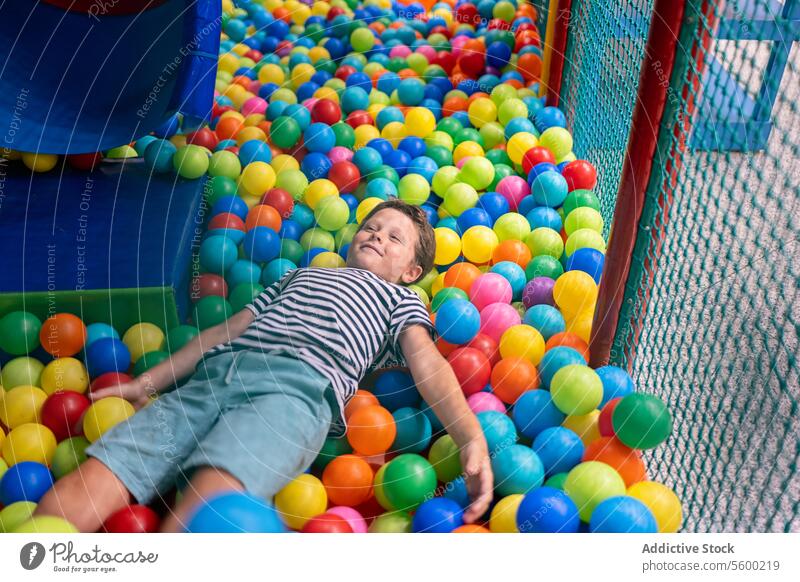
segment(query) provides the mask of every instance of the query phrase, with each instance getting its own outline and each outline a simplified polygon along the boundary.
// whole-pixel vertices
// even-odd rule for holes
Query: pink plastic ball
[[[348,148],[341,146],[336,146],[327,154],[331,162],[334,163],[346,161],[350,161],[353,156],[353,152]]]
[[[490,272],[481,275],[475,279],[470,288],[469,295],[470,299],[480,312],[487,306],[494,303],[510,303],[513,295],[512,287],[507,279],[499,274]]]
[[[337,506],[327,510],[325,513],[332,513],[341,517],[347,521],[354,533],[367,533],[367,524],[364,518],[357,510],[347,506]]]
[[[310,111],[319,99],[312,97],[307,99],[302,102],[302,105]]]
[[[431,62],[436,58],[436,51],[432,46],[428,45],[422,45],[417,48],[416,52],[425,56],[428,61]]]
[[[241,109],[241,113],[246,116],[253,114],[264,114],[268,105],[267,101],[259,97],[252,97],[244,102]]]
[[[502,195],[507,200],[512,211],[516,211],[521,200],[530,194],[531,192],[526,180],[518,176],[507,176],[501,180],[497,185],[496,191]]]
[[[467,399],[468,405],[474,414],[486,411],[494,411],[502,413],[506,413],[506,408],[502,401],[494,395],[488,392],[480,392],[470,395]]]
[[[404,58],[408,57],[412,51],[408,46],[404,45],[400,45],[393,47],[390,51],[390,58],[396,58],[394,57]]]
[[[505,331],[513,326],[521,324],[521,318],[519,312],[511,305],[507,303],[494,303],[487,306],[480,311],[480,332],[490,337],[499,343],[500,339]]]
[[[470,38],[465,35],[457,36],[451,41],[452,55],[457,58],[459,57],[462,51],[463,46]]]

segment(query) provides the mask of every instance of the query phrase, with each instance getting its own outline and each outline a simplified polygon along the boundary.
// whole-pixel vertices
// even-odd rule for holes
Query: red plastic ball
[[[219,140],[214,131],[206,127],[204,127],[188,134],[186,137],[187,144],[198,145],[206,148],[211,151],[214,151],[219,142]]]
[[[452,73],[452,71],[456,64],[456,59],[451,52],[445,51],[439,51],[436,56],[435,64],[438,64],[448,75]]]
[[[103,157],[101,152],[94,152],[96,153],[73,154],[67,156],[67,160],[70,165],[71,166],[76,169],[86,171],[91,171],[100,163]]]
[[[461,56],[458,61],[459,67],[461,68],[462,72],[472,77],[476,77],[481,73],[482,73],[485,67],[485,55],[474,52],[470,52]]]
[[[492,30],[496,29],[499,30],[509,30],[511,26],[510,22],[500,19],[491,19],[488,24],[487,29]]]
[[[244,54],[244,57],[248,58],[254,61],[254,62],[258,62],[262,59],[264,55],[259,51],[255,49],[251,49]]]
[[[261,203],[268,205],[274,208],[278,211],[282,218],[290,218],[293,212],[294,204],[294,200],[291,194],[285,190],[277,188],[275,188],[266,192],[261,199]]]
[[[209,222],[208,228],[209,230],[216,229],[228,229],[245,231],[245,223],[238,215],[231,213],[220,213],[213,217]]]
[[[493,366],[500,360],[500,356],[498,348],[498,343],[491,337],[482,333],[478,333],[474,338],[467,343],[465,347],[473,348],[478,350],[486,356],[489,361],[491,366]]]
[[[566,165],[562,170],[562,174],[567,182],[569,191],[582,189],[591,190],[597,185],[597,172],[593,165],[587,161],[583,160],[575,160]]]
[[[191,297],[193,301],[198,301],[205,297],[212,296],[227,297],[228,293],[228,288],[227,283],[223,277],[212,273],[204,273],[193,279],[191,287]]]
[[[375,125],[372,116],[368,112],[361,110],[351,112],[347,117],[345,122],[353,128],[356,128],[362,125]]]
[[[601,436],[608,437],[615,436],[612,420],[613,412],[621,399],[621,397],[617,397],[606,403],[601,410],[598,420],[598,426]]]
[[[523,156],[522,161],[522,165],[525,173],[529,173],[533,167],[541,163],[548,163],[555,164],[555,158],[549,149],[541,146],[537,146],[528,150]]]
[[[462,4],[456,11],[456,21],[459,23],[464,23],[473,25],[477,25],[480,21],[481,17],[478,10],[474,4]]]
[[[141,505],[130,505],[112,514],[103,525],[103,529],[109,533],[157,533],[160,523],[160,518],[153,510],[148,507]]]
[[[41,410],[41,423],[50,429],[58,442],[70,437],[82,434],[82,416],[91,403],[84,394],[73,391],[56,391],[47,398]]]
[[[458,380],[463,392],[467,396],[482,391],[489,382],[491,375],[491,365],[488,358],[480,351],[474,348],[464,347],[453,351],[447,358]]]
[[[344,65],[339,67],[336,71],[334,76],[339,79],[345,81],[348,77],[357,72],[355,68],[348,65]]]
[[[345,14],[345,10],[343,8],[339,7],[333,7],[328,11],[327,16],[327,20],[329,21],[333,20],[336,16],[343,14]]]
[[[353,191],[357,188],[361,177],[360,172],[357,166],[351,162],[347,161],[341,161],[332,165],[328,174],[327,179],[334,183],[341,193],[349,193]]]
[[[318,99],[310,110],[312,122],[317,122],[329,125],[333,125],[341,120],[341,110],[339,105],[331,99]]]
[[[309,519],[301,530],[302,533],[353,533],[352,529],[347,520],[337,514],[329,513],[325,513]]]
[[[107,372],[95,378],[91,383],[89,388],[90,392],[93,392],[110,386],[114,386],[126,383],[132,381],[133,377],[127,374],[119,372]]]

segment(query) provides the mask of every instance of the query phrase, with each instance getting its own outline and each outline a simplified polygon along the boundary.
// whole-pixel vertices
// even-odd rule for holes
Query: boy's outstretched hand
[[[472,441],[461,449],[460,458],[468,492],[472,502],[463,515],[464,523],[472,523],[485,514],[491,502],[493,495],[493,475],[490,460],[485,442]]]
[[[132,404],[137,411],[150,402],[150,391],[148,391],[144,376],[139,376],[128,382],[121,384],[107,387],[92,391],[88,395],[93,402],[106,397],[113,396],[123,398]]]

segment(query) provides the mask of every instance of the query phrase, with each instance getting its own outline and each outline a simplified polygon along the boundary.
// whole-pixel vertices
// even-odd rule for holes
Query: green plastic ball
[[[469,298],[466,292],[459,288],[455,287],[445,287],[435,294],[432,300],[431,305],[432,311],[436,312],[441,305],[446,301],[450,299],[461,299],[468,300]]]
[[[399,510],[409,511],[414,509],[428,499],[433,497],[437,483],[436,473],[431,464],[422,456],[415,454],[401,454],[388,464],[384,475],[383,488],[389,502]]]
[[[552,278],[555,282],[564,272],[564,267],[558,259],[549,255],[540,255],[532,259],[526,267],[525,271],[526,277],[528,281],[540,276]]]
[[[602,234],[604,223],[602,216],[597,210],[587,207],[581,207],[576,209],[568,215],[564,223],[565,232],[569,236],[580,229],[586,228]]]
[[[665,403],[657,397],[642,393],[632,393],[622,398],[616,406],[612,415],[612,423],[616,437],[630,448],[639,449],[648,449],[653,448],[664,442],[672,432],[672,417]]]
[[[205,183],[204,190],[205,200],[208,211],[221,198],[227,196],[232,196],[237,194],[237,185],[234,180],[225,176],[217,176],[212,178]]]
[[[431,447],[428,455],[428,459],[435,471],[439,481],[447,483],[458,477],[462,471],[460,459],[460,451],[450,435],[444,435],[435,441]]]
[[[286,116],[281,116],[274,120],[270,127],[270,136],[271,140],[276,146],[284,149],[293,147],[297,144],[302,132],[300,125],[294,118]]]
[[[443,206],[452,216],[456,217],[460,216],[463,212],[475,206],[479,197],[476,189],[468,184],[456,182],[449,187],[446,191],[444,197]]]
[[[578,508],[580,519],[584,522],[588,523],[595,508],[603,501],[611,497],[624,495],[626,491],[625,483],[617,471],[605,463],[594,461],[580,463],[569,472],[564,482],[564,491],[572,500]]]
[[[34,516],[13,529],[11,533],[23,533],[27,534],[42,533],[57,533],[61,534],[78,533],[78,530],[66,520],[56,517],[55,516]]]
[[[44,365],[36,359],[31,357],[21,356],[11,360],[3,366],[0,375],[0,383],[6,391],[20,385],[25,385],[40,386],[40,380]]]
[[[339,122],[330,127],[334,133],[336,146],[340,146],[352,149],[355,144],[355,133],[353,128],[348,124],[343,122]]]
[[[508,176],[517,175],[513,168],[508,165],[501,163],[494,163],[493,161],[495,170],[495,176],[492,182],[488,187],[487,191],[496,191],[497,186],[502,179]],[[498,150],[492,150],[495,151],[500,151]]]
[[[582,248],[592,248],[602,253],[606,253],[606,244],[601,234],[595,230],[588,228],[582,228],[575,231],[568,236],[566,244],[564,248],[567,256],[571,255],[576,251]]]
[[[415,205],[419,206],[426,202],[430,194],[430,186],[425,178],[418,174],[407,174],[400,180],[398,190],[399,198],[409,204]]]
[[[26,501],[18,501],[7,506],[0,510],[0,533],[9,533],[17,527],[31,518],[33,513],[37,506],[37,503]]]
[[[294,200],[298,202],[302,201],[303,195],[309,183],[308,179],[302,171],[298,170],[285,170],[277,174],[275,188],[279,188],[284,190],[291,194]]]
[[[432,181],[432,189],[438,196],[443,197],[450,186],[456,183],[460,172],[460,170],[454,166],[445,166],[439,168],[434,174]]]
[[[528,108],[522,100],[517,98],[508,98],[498,107],[498,119],[503,126],[509,125],[510,121],[516,118],[527,118],[528,114]]]
[[[550,477],[545,481],[544,486],[551,487],[556,489],[563,490],[564,486],[568,473],[564,472],[555,474]]]
[[[206,296],[195,303],[193,310],[192,319],[195,324],[201,331],[207,329],[223,322],[229,318],[232,314],[232,308],[229,302],[224,298],[217,296]]]
[[[87,457],[85,450],[90,444],[88,440],[83,436],[76,436],[61,441],[56,447],[51,464],[51,470],[56,480],[57,480],[77,469],[79,465],[86,461]]]
[[[313,468],[318,471],[323,471],[328,464],[335,458],[342,455],[352,453],[352,448],[346,438],[338,438],[328,437],[319,452],[313,463]]]
[[[229,178],[233,180],[237,179],[241,172],[241,164],[237,155],[230,151],[222,150],[213,153],[209,161],[208,168],[208,172],[210,176],[215,177],[220,176]]]
[[[353,223],[349,223],[337,231],[334,237],[334,241],[336,246],[337,251],[343,248],[345,245],[350,244],[358,229],[359,224]]]
[[[350,38],[350,42],[354,50],[360,53],[368,52],[375,45],[375,38],[371,30],[367,28],[358,28],[351,33]]]
[[[196,327],[188,325],[180,325],[168,331],[166,338],[166,344],[167,350],[171,353],[175,353],[183,347],[200,333]]]
[[[133,375],[138,376],[147,370],[168,359],[170,356],[169,352],[158,350],[145,353],[136,360],[133,370]]]
[[[556,259],[560,258],[564,250],[564,243],[559,233],[552,229],[545,227],[541,227],[533,230],[526,238],[525,242],[534,257],[542,255],[549,255]]]
[[[596,409],[602,400],[603,394],[603,384],[597,373],[589,367],[581,364],[573,364],[565,366],[558,370],[552,378],[550,385],[550,390],[553,402],[560,411],[567,415],[586,415]]]
[[[173,166],[176,171],[181,177],[189,179],[196,179],[204,175],[209,168],[209,157],[206,150],[200,146],[191,144],[178,148],[173,158]]]
[[[287,259],[296,264],[299,264],[305,251],[300,243],[292,239],[283,239],[281,242],[281,248],[279,256],[281,258]]]
[[[502,242],[508,240],[524,240],[531,231],[529,221],[523,216],[514,212],[509,212],[499,217],[495,222],[493,229],[497,235],[499,241]]]
[[[476,190],[485,190],[494,179],[495,171],[493,164],[485,158],[477,157],[474,156],[467,159],[464,163],[459,174],[459,179],[463,182]]]
[[[41,320],[33,314],[25,311],[13,311],[0,318],[0,349],[11,355],[20,356],[31,352],[39,346],[39,334],[42,324]]]
[[[236,313],[244,309],[246,305],[252,302],[254,298],[264,290],[264,286],[258,283],[245,282],[235,286],[228,296],[228,300],[231,305],[233,313]]]
[[[503,126],[494,121],[484,124],[479,131],[486,148],[490,150],[496,146],[504,142],[504,131]]]
[[[412,533],[412,517],[407,513],[400,511],[395,511],[382,514],[375,518],[368,528],[368,533]]]
[[[320,228],[312,228],[308,230],[301,236],[300,243],[304,251],[307,252],[314,248],[323,248],[329,251],[335,251],[335,243],[334,236],[329,232]]]
[[[336,231],[345,226],[349,218],[350,213],[350,209],[346,201],[338,196],[330,196],[320,199],[314,211],[315,219],[320,227],[328,231]]]

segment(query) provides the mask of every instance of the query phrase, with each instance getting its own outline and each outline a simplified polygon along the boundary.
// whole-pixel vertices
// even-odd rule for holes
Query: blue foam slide
[[[211,111],[220,38],[221,3],[217,0],[120,1],[73,2],[16,0],[0,4],[0,147],[22,151],[49,153],[80,153],[100,151],[128,143],[160,126],[177,112],[193,120],[208,118]]]

